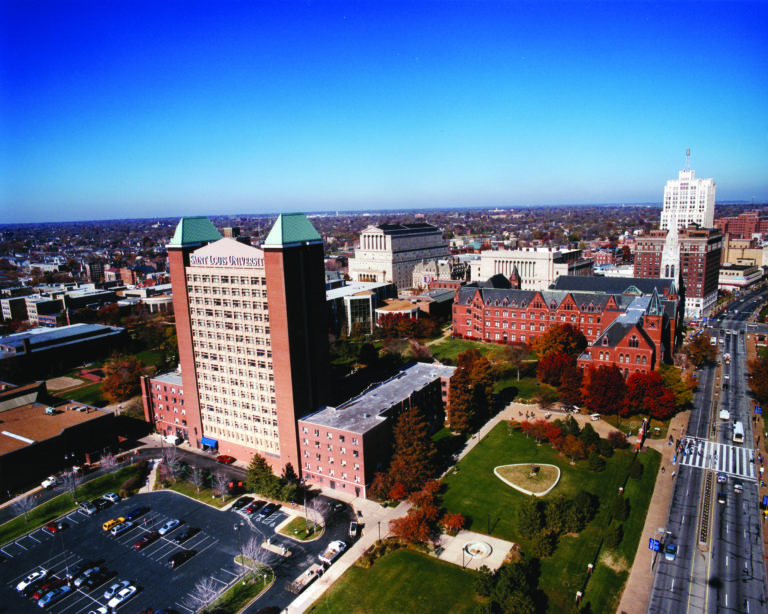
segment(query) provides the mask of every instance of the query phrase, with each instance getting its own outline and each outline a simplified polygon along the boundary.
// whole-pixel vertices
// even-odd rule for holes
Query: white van
[[[180,437],[176,435],[168,435],[164,437],[164,440],[168,443],[172,445],[178,445],[182,443],[183,439]]]
[[[590,415],[590,420],[593,421],[597,421],[601,419],[601,415],[596,413]]]

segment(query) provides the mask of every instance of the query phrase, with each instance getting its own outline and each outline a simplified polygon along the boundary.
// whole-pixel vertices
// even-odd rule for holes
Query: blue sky
[[[0,4],[0,222],[346,209],[580,203],[659,202],[666,179],[676,177],[690,146],[693,167],[700,176],[715,177],[718,201],[741,199],[768,202],[768,2],[401,2],[196,2],[192,0],[87,2],[7,0]]]

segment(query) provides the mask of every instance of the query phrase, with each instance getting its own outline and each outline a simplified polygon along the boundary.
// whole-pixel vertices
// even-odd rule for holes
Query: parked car
[[[88,569],[81,574],[74,582],[74,586],[77,587],[81,586],[87,580],[94,575],[99,573],[101,570],[99,566],[95,566]]]
[[[79,588],[82,591],[89,592],[105,583],[108,579],[116,574],[115,572],[109,573],[103,570],[92,575],[81,584]]]
[[[238,511],[246,507],[255,500],[254,498],[249,496],[243,496],[238,499],[230,508],[234,511]]]
[[[56,522],[51,522],[45,525],[43,529],[46,533],[53,535],[65,529],[68,525],[62,521],[54,521]]]
[[[146,546],[154,541],[159,537],[159,533],[157,531],[153,531],[147,533],[134,544],[134,549],[139,550],[143,549]]]
[[[92,501],[92,504],[100,511],[110,506],[111,502],[108,500],[104,498],[97,498]]]
[[[235,458],[229,455],[220,455],[216,457],[216,461],[220,463],[226,464],[228,465],[233,463],[237,460]]]
[[[46,580],[32,595],[33,600],[37,601],[46,594],[51,591],[63,585],[66,581],[63,579],[53,577]]]
[[[103,494],[103,498],[113,503],[116,503],[120,501],[120,498],[118,494],[111,492],[113,493],[108,493],[104,495]]]
[[[116,608],[129,599],[136,593],[137,589],[136,587],[131,585],[123,589],[118,593],[107,603],[107,607],[112,609]]]
[[[160,527],[158,531],[159,535],[164,535],[168,533],[174,529],[179,525],[181,521],[177,519],[170,519]]]
[[[717,499],[718,503],[725,505],[727,502],[727,495],[723,492],[719,492],[718,495]]]
[[[93,561],[84,559],[74,565],[75,566],[70,567],[68,572],[67,577],[70,580],[77,578],[80,574],[94,566],[95,564]]]
[[[357,535],[358,529],[358,523],[354,521],[350,523],[349,530],[349,536],[354,539]]]
[[[130,529],[134,524],[130,521],[126,520],[114,526],[113,526],[110,532],[112,536],[117,536]]]
[[[717,482],[723,484],[723,483],[727,483],[727,476],[724,472],[719,472],[717,475]]]
[[[104,531],[109,531],[115,526],[125,521],[125,517],[117,517],[119,518],[107,520],[102,526]]]
[[[278,504],[270,503],[265,506],[260,510],[258,514],[260,518],[266,518],[279,509],[280,506]]]
[[[41,483],[41,487],[45,489],[51,489],[55,487],[59,482],[57,476],[52,475],[47,478]]]
[[[173,569],[179,566],[191,558],[197,553],[193,550],[182,550],[182,551],[175,553],[169,557],[168,562],[168,566]]]
[[[266,504],[266,501],[257,500],[248,505],[243,511],[244,514],[251,515],[256,512]]]
[[[180,544],[184,542],[190,538],[197,533],[199,529],[191,527],[187,527],[182,531],[176,534],[171,540],[174,544]]]
[[[144,506],[139,506],[133,510],[125,517],[127,521],[132,521],[148,512],[151,508]]]
[[[666,559],[673,562],[676,558],[677,550],[677,546],[669,542],[664,549],[664,554]]]
[[[113,584],[105,591],[103,595],[105,599],[110,599],[116,595],[120,591],[127,587],[131,584],[129,580],[123,580],[117,582]]]
[[[28,586],[35,582],[39,580],[43,580],[48,577],[48,572],[45,568],[41,568],[31,573],[23,580],[17,584],[16,589],[17,591],[21,591],[25,590]]]
[[[87,501],[83,501],[85,502],[80,503],[80,510],[89,516],[94,514],[99,511],[97,507],[92,503]]]
[[[743,483],[742,481],[737,479],[738,480],[734,480],[733,487],[734,493],[737,494],[742,494],[743,492]]]
[[[37,601],[38,606],[42,608],[47,607],[65,595],[71,590],[69,586],[64,585],[49,592]]]

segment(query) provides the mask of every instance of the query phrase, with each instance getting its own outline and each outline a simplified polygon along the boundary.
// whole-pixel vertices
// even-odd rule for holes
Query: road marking
[[[673,577],[670,590],[672,593],[674,590],[675,579]]]
[[[76,524],[79,524],[80,521],[79,520],[75,520],[72,516],[77,514],[77,512],[73,512],[66,516],[67,519]]]
[[[215,577],[216,576],[211,576],[211,579],[215,581],[219,582],[225,585],[225,586],[229,584],[228,583]]]
[[[40,540],[38,540],[31,535],[33,534],[29,534],[28,537],[33,540],[37,542],[37,543],[41,543]]]
[[[725,563],[726,567],[728,567],[729,559],[729,558],[727,555],[725,558]]]
[[[185,610],[191,614],[193,613],[193,610],[178,602],[176,602],[176,605],[182,609]]]
[[[0,549],[0,553],[1,552],[7,556],[11,558],[14,558],[13,555],[10,554],[6,551],[4,549]]]
[[[234,577],[237,577],[241,574],[233,572],[232,572],[223,568],[222,567],[222,571],[231,575]]]
[[[18,541],[15,541],[14,544],[20,547],[24,550],[28,550],[27,548],[18,543]]]
[[[725,593],[725,605],[727,608],[728,604],[728,595],[729,594]]]
[[[215,541],[204,548],[204,549],[199,551],[198,554],[198,555],[203,553],[204,551],[218,543],[218,540],[215,540]]]

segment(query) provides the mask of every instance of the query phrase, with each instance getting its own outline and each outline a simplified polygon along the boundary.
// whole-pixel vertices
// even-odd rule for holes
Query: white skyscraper
[[[679,279],[680,247],[678,237],[678,230],[694,223],[703,228],[713,228],[714,222],[715,185],[713,178],[702,179],[695,176],[695,171],[689,168],[690,149],[686,153],[686,169],[680,171],[678,180],[668,180],[665,185],[663,208],[661,216],[661,229],[668,231],[662,255],[661,272],[660,277]]]

